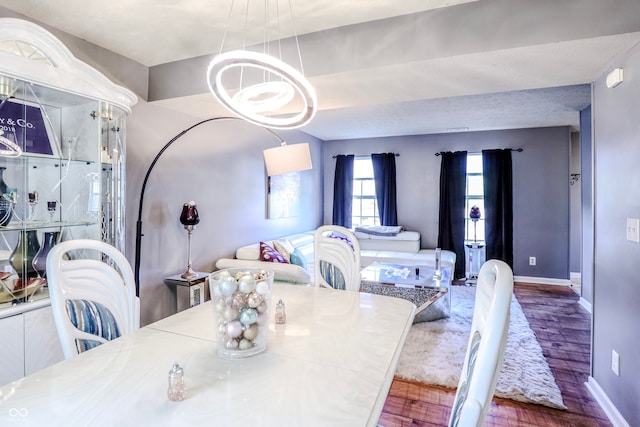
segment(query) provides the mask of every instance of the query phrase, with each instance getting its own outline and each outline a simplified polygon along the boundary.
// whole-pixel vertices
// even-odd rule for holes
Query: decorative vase
[[[8,187],[4,181],[3,177],[4,171],[7,169],[4,167],[0,167],[0,226],[6,226],[10,221],[12,214],[12,202],[3,196],[8,192]]]
[[[42,245],[33,260],[33,267],[37,272],[40,277],[46,278],[46,259],[49,252],[56,243],[58,243],[60,236],[60,231],[54,231],[52,232],[44,232],[43,237],[43,241]]]
[[[180,217],[180,221],[185,227],[190,226],[194,226],[198,224],[200,220],[198,212],[197,207],[194,201],[192,201],[183,204],[183,206]]]
[[[22,230],[20,233],[18,242],[9,259],[11,265],[19,276],[24,280],[26,278],[34,278],[39,275],[33,265],[33,261],[40,248],[36,230]]]
[[[237,268],[217,271],[210,274],[209,279],[215,319],[217,353],[221,358],[230,359],[244,358],[264,352],[266,348],[269,328],[269,311],[274,272],[262,270]]]

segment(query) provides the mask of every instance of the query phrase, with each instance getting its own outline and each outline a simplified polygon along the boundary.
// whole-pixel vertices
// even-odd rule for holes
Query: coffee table
[[[378,262],[374,262],[361,271],[361,291],[406,299],[413,303],[416,307],[414,323],[436,320],[450,316],[451,308],[450,288],[452,275],[450,267],[441,267],[441,279],[436,281],[433,277],[435,266],[419,265],[421,266]]]

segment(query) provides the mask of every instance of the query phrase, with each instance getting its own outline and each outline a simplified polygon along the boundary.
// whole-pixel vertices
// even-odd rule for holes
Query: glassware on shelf
[[[57,201],[47,201],[47,208],[49,216],[49,222],[51,222],[52,221],[56,211],[57,205]]]
[[[35,278],[39,275],[33,265],[33,261],[40,248],[36,230],[21,230],[19,235],[17,244],[12,253],[9,259],[11,265],[25,284],[29,278]]]
[[[0,226],[7,226],[11,219],[13,211],[13,206],[11,197],[9,193],[9,189],[4,180],[4,171],[7,169],[4,167],[0,167]]]
[[[33,260],[33,266],[36,271],[41,278],[46,278],[46,259],[49,252],[55,244],[59,242],[60,238],[60,231],[52,231],[50,232],[44,232],[42,241],[42,245],[39,250],[36,254]]]
[[[29,220],[33,217],[35,210],[39,202],[38,193],[37,191],[33,191],[28,193],[28,202],[30,207]]]

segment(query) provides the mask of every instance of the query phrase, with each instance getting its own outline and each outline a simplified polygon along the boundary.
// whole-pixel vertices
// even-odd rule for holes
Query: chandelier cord
[[[228,32],[230,25],[233,8],[235,1],[236,0],[232,0],[231,6],[228,13],[226,25],[224,30],[223,35],[222,41],[220,45],[219,54],[223,54],[223,49],[225,44]]]
[[[298,58],[300,66],[300,71],[303,76],[305,75],[302,60],[301,53],[298,36],[295,24],[295,22],[293,10],[291,2],[291,0],[288,1],[289,5],[290,12],[292,23],[292,27],[294,34],[294,36]]]

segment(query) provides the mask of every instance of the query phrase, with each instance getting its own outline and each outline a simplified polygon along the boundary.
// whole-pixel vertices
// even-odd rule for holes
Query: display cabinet
[[[31,22],[3,17],[0,21],[0,341],[4,341],[4,319],[47,306],[47,297],[45,262],[48,250],[60,240],[83,238],[102,239],[124,251],[125,219],[124,215],[125,181],[125,121],[137,99],[132,92],[113,83],[98,71],[75,58],[67,48],[49,32]],[[31,327],[28,342],[37,330]],[[11,325],[21,324],[13,318]],[[8,327],[15,336],[15,327]]]

